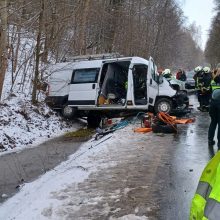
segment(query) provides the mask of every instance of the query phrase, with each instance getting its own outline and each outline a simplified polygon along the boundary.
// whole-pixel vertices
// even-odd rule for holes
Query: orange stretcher
[[[164,122],[170,124],[185,124],[192,123],[196,120],[194,118],[178,119],[174,116],[170,116],[170,115],[163,112],[159,112],[158,115],[159,119]]]
[[[138,128],[134,129],[134,132],[147,133],[152,131],[152,128]]]

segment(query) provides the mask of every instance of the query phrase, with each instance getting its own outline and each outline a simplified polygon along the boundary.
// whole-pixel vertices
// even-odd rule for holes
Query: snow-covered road
[[[144,174],[147,170],[146,164],[141,164],[141,158],[146,158],[146,161],[153,156],[152,151],[146,152],[147,145],[146,142],[152,142],[152,134],[138,134],[134,133],[131,125],[125,129],[114,133],[112,138],[102,142],[107,136],[96,142],[89,141],[74,154],[70,158],[68,161],[64,162],[53,170],[47,173],[34,182],[25,184],[19,193],[4,203],[0,208],[0,213],[1,219],[92,219],[103,219],[107,218],[114,219],[118,219],[115,217],[127,216],[120,219],[147,219],[147,213],[154,209],[154,204],[148,204],[143,200],[141,203],[141,198],[146,195],[151,182],[147,181],[138,180],[138,176]],[[139,168],[136,175],[132,179],[128,178],[136,167],[142,167],[142,172]],[[155,171],[152,167],[148,174],[154,175]],[[141,195],[135,202],[135,194]],[[133,201],[132,208],[128,205]],[[123,207],[127,201],[127,207]]]

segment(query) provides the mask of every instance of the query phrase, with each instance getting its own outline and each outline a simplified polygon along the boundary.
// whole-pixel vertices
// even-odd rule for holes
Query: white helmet
[[[204,67],[203,70],[205,73],[209,73],[211,71],[209,67]]]
[[[202,71],[202,67],[201,66],[197,66],[194,70],[194,72],[197,72],[195,73]]]
[[[170,75],[171,74],[171,70],[170,69],[166,69],[161,73],[164,75]]]

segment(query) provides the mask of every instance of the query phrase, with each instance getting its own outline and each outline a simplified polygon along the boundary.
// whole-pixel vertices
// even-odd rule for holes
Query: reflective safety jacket
[[[196,88],[199,89],[202,87],[203,83],[202,81],[203,77],[203,73],[201,72],[199,72],[195,74],[195,76]]]
[[[220,84],[215,82],[213,79],[211,82],[211,87],[212,91],[217,90],[215,89],[220,89]]]
[[[202,175],[201,175],[200,179],[196,192],[192,201],[190,213],[190,220],[220,220],[220,151],[218,151],[216,155],[211,159],[203,171]]]

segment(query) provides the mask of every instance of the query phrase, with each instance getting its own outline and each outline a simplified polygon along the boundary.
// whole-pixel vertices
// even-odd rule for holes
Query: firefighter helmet
[[[205,73],[209,73],[211,71],[209,67],[204,67],[203,70]]]
[[[171,70],[169,69],[165,69],[162,74],[165,75],[170,75],[171,74]]]
[[[202,71],[202,67],[201,66],[197,66],[194,70],[194,72],[197,72],[195,73]]]

